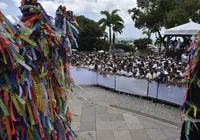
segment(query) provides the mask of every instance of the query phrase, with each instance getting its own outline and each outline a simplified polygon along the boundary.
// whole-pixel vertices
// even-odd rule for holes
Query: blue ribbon
[[[12,23],[8,20],[4,14],[3,13],[3,18],[4,20],[7,24],[12,30],[15,35],[18,31],[17,32],[17,28],[14,27]]]

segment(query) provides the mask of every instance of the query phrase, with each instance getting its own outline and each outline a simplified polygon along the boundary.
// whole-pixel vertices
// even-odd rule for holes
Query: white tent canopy
[[[191,22],[175,27],[171,28],[172,29],[168,29],[165,31],[165,35],[193,35],[197,34],[200,30],[200,24],[196,23],[195,23],[191,21]]]

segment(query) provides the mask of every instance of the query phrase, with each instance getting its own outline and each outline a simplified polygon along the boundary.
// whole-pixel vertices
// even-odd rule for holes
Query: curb
[[[134,110],[125,108],[123,107],[118,106],[114,105],[110,105],[110,107],[111,107],[125,111],[133,113],[139,115],[150,118],[155,120],[169,124],[177,127],[179,126],[179,123],[175,123],[175,122],[164,119],[151,115],[149,115],[149,114]]]

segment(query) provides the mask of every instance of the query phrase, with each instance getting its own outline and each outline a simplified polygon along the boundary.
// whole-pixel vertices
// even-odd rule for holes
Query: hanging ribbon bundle
[[[78,34],[73,21],[67,20],[63,23],[62,27],[57,28],[49,20],[51,17],[47,15],[41,5],[35,0],[22,0],[20,9],[23,15],[20,22],[18,22],[14,25],[0,12],[0,79],[0,119],[1,117],[0,126],[0,139],[20,139],[27,140],[25,139],[50,140],[73,140],[78,138],[71,128],[71,124],[72,118],[69,106],[71,95],[72,78],[71,80],[68,70],[69,68],[69,57],[72,46],[77,44],[73,44]],[[64,30],[64,25],[66,25],[66,30]],[[74,32],[70,32],[71,29]]]
[[[195,37],[195,38],[192,42],[190,48],[187,50],[190,51],[190,60],[189,64],[190,70],[187,75],[189,76],[188,85],[188,87],[186,91],[186,97],[185,95],[186,100],[183,106],[183,117],[184,121],[182,131],[182,136],[181,140],[185,140],[183,139],[189,140],[196,139],[200,139],[200,129],[199,131],[200,125],[200,81],[200,31]]]
[[[67,39],[66,42],[68,42],[68,46],[72,46],[72,45],[77,47],[78,49],[78,45],[76,39],[77,38],[79,33],[75,26],[72,24],[76,24],[74,25],[78,26],[78,24],[72,11],[68,10],[69,11],[66,11],[66,7],[61,5],[60,5],[57,10],[56,13],[55,23],[56,27],[60,29]],[[71,47],[70,48],[71,50]]]

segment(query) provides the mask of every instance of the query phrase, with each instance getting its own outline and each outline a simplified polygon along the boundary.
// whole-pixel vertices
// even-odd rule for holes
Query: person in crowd
[[[148,69],[147,73],[146,78],[148,81],[152,81],[153,79],[153,72],[150,72]]]
[[[181,46],[182,43],[180,39],[178,39],[177,44],[176,50],[180,50]]]
[[[173,84],[178,84],[182,83],[185,84],[187,80],[183,79],[182,77],[185,72],[188,71],[189,66],[188,65],[188,61],[185,60],[187,54],[182,55],[182,61],[177,61],[169,57],[165,57],[164,54],[160,54],[152,53],[150,54],[138,52],[126,54],[127,55],[122,55],[114,54],[110,55],[106,52],[102,53],[98,53],[97,51],[95,52],[76,52],[78,53],[72,55],[71,60],[72,66],[74,66],[88,69],[93,71],[98,72],[103,75],[115,75],[138,78],[139,79],[148,79],[146,80],[151,81],[153,80],[168,84],[168,85]]]

